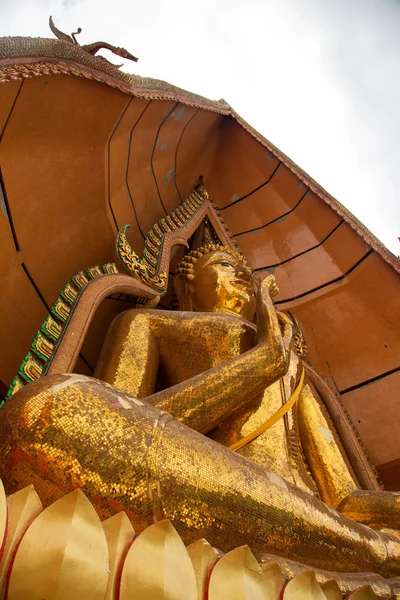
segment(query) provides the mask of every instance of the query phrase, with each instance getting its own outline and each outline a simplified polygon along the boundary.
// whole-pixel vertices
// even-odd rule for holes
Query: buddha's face
[[[194,310],[202,312],[222,312],[240,316],[251,321],[254,314],[255,302],[251,270],[229,253],[221,251],[215,251],[207,254],[198,259],[194,265],[194,277],[187,285],[186,292],[190,299]]]

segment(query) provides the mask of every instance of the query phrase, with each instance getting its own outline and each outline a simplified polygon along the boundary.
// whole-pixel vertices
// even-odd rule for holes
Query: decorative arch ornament
[[[204,220],[209,221],[218,243],[242,254],[227,227],[216,204],[214,204],[204,184],[200,183],[179,207],[153,225],[145,240],[143,255],[141,259],[130,246],[127,238],[126,231],[132,225],[126,224],[119,230],[116,241],[116,253],[122,266],[130,275],[148,285],[158,293],[163,294],[167,291],[170,256],[174,246],[179,245],[189,248],[188,241]]]

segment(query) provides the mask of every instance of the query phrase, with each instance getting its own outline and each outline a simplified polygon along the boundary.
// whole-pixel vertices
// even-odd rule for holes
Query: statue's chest
[[[191,378],[231,359],[250,349],[254,344],[254,329],[250,323],[223,316],[216,316],[208,317],[202,314],[189,319],[184,319],[175,327],[158,336],[160,359],[158,388],[162,389]]]

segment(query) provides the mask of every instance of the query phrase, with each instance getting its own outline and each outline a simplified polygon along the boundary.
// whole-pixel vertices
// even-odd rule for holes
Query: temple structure
[[[212,101],[157,80],[128,75],[95,54],[101,43],[83,47],[51,26],[59,39],[0,38],[0,226],[2,277],[0,304],[0,474],[9,497],[7,522],[5,494],[0,499],[0,599],[29,598],[21,581],[29,572],[40,598],[61,598],[46,580],[49,563],[61,578],[89,573],[87,585],[73,591],[75,598],[210,598],[334,598],[355,592],[354,598],[400,598],[400,451],[398,398],[400,387],[400,261],[344,207],[278,149],[246,123],[224,100]],[[49,553],[54,521],[66,532],[73,521],[71,538],[100,550],[75,570],[65,566],[75,550],[67,535],[44,568],[35,556]],[[146,572],[146,560],[159,572],[146,591],[137,587],[136,569]],[[207,489],[206,482],[218,465],[238,475]],[[226,506],[241,515],[243,526],[234,527],[231,515],[217,513]],[[283,507],[270,491],[275,485],[288,494]],[[89,455],[95,428],[99,427],[98,454]],[[169,569],[184,583],[167,582]],[[74,528],[79,519],[88,523],[86,532]],[[75,413],[73,428],[59,425]],[[120,56],[136,59],[122,48],[112,48]],[[281,441],[287,450],[285,458],[275,450]],[[119,411],[126,411],[126,424],[120,427]],[[161,562],[154,562],[149,548],[156,549]],[[132,524],[140,535],[132,545]],[[140,468],[148,461],[149,480]],[[248,402],[265,394],[257,407]],[[262,519],[275,521],[271,531]],[[82,401],[90,398],[87,415]],[[197,339],[199,352],[190,356]],[[101,431],[110,437],[100,443]]]

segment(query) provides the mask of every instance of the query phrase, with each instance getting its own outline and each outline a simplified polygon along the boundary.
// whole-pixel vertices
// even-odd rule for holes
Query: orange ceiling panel
[[[151,101],[142,114],[131,133],[127,172],[127,183],[131,200],[134,207],[137,220],[137,226],[140,230],[144,239],[150,227],[166,214],[159,195],[151,161],[156,144],[158,131],[162,124],[174,110],[177,106],[177,102],[169,101]]]
[[[301,253],[307,252],[326,241],[327,237],[332,235],[336,229],[343,221],[339,215],[333,211],[319,198],[314,194],[310,193],[304,197],[303,201],[292,212],[262,228],[234,237],[247,257],[251,255],[257,268],[261,266],[270,267],[277,266],[282,262],[291,259]]]
[[[178,206],[181,202],[175,183],[177,148],[181,137],[186,127],[196,112],[196,108],[178,104],[168,117],[161,124],[157,137],[152,158],[152,167],[160,198],[165,210],[168,214]]]
[[[219,114],[198,109],[187,123],[177,144],[176,157],[176,186],[180,197],[182,201],[190,194],[194,187],[198,184],[200,175],[204,177],[205,184],[210,187],[208,182],[214,159],[215,159],[219,136],[219,130],[223,117]]]
[[[342,397],[348,411],[362,439],[366,441],[368,454],[376,466],[395,460],[399,455],[398,449],[399,443],[398,439],[400,428],[400,412],[398,408],[398,391],[400,387],[400,371],[368,385],[366,385],[346,394]]]
[[[0,141],[4,130],[12,111],[14,105],[16,101],[21,87],[23,82],[20,80],[18,81],[12,81],[7,85],[1,85],[0,88]]]
[[[262,187],[258,188],[248,196],[243,199],[226,206],[222,213],[234,235],[256,228],[264,226],[274,220],[282,217],[287,213],[295,208],[309,192],[302,182],[284,165],[280,165],[279,168],[274,170],[274,174]]]
[[[51,304],[56,297],[62,284],[77,270],[101,262],[107,262],[113,255],[114,233],[110,226],[105,199],[105,148],[112,126],[126,103],[126,97],[119,92],[100,84],[66,76],[36,78],[24,81],[16,103],[4,133],[0,149],[2,173],[5,190],[10,203],[13,223],[24,261],[30,273],[47,302]]]
[[[338,390],[342,391],[384,374],[400,366],[400,282],[398,276],[374,251],[353,270],[351,274],[330,288],[328,292],[308,301],[303,297],[303,303],[293,306],[291,310],[301,324],[309,345],[311,362],[327,377],[332,377]]]
[[[365,256],[369,248],[365,244],[346,223],[342,223],[327,240],[315,248],[281,264],[273,269],[280,291],[277,297],[277,302],[283,302],[303,295],[340,277],[350,269],[361,259]],[[261,258],[250,255],[250,259],[255,268],[259,267],[257,262]],[[271,272],[271,270],[260,270],[261,274]]]
[[[225,117],[221,124],[219,135],[219,143],[213,164],[213,168],[207,181],[207,185],[212,191],[214,199],[220,207],[224,207],[251,193],[257,188],[265,184],[273,175],[281,162],[256,140],[250,136],[232,117]]]
[[[143,244],[143,238],[137,225],[135,211],[130,194],[127,182],[127,170],[129,151],[131,143],[131,134],[150,101],[131,97],[127,97],[125,106],[121,115],[119,115],[113,127],[106,149],[108,168],[108,188],[106,192],[114,226],[115,234],[124,224],[132,224],[133,226],[130,231],[130,242],[136,253],[141,251]]]
[[[21,253],[16,250],[9,222],[6,215],[0,209],[1,270],[2,274],[0,300],[0,379],[9,385],[15,375],[20,363],[29,350],[32,339],[47,313],[47,308],[38,296],[25,270],[22,261]]]

